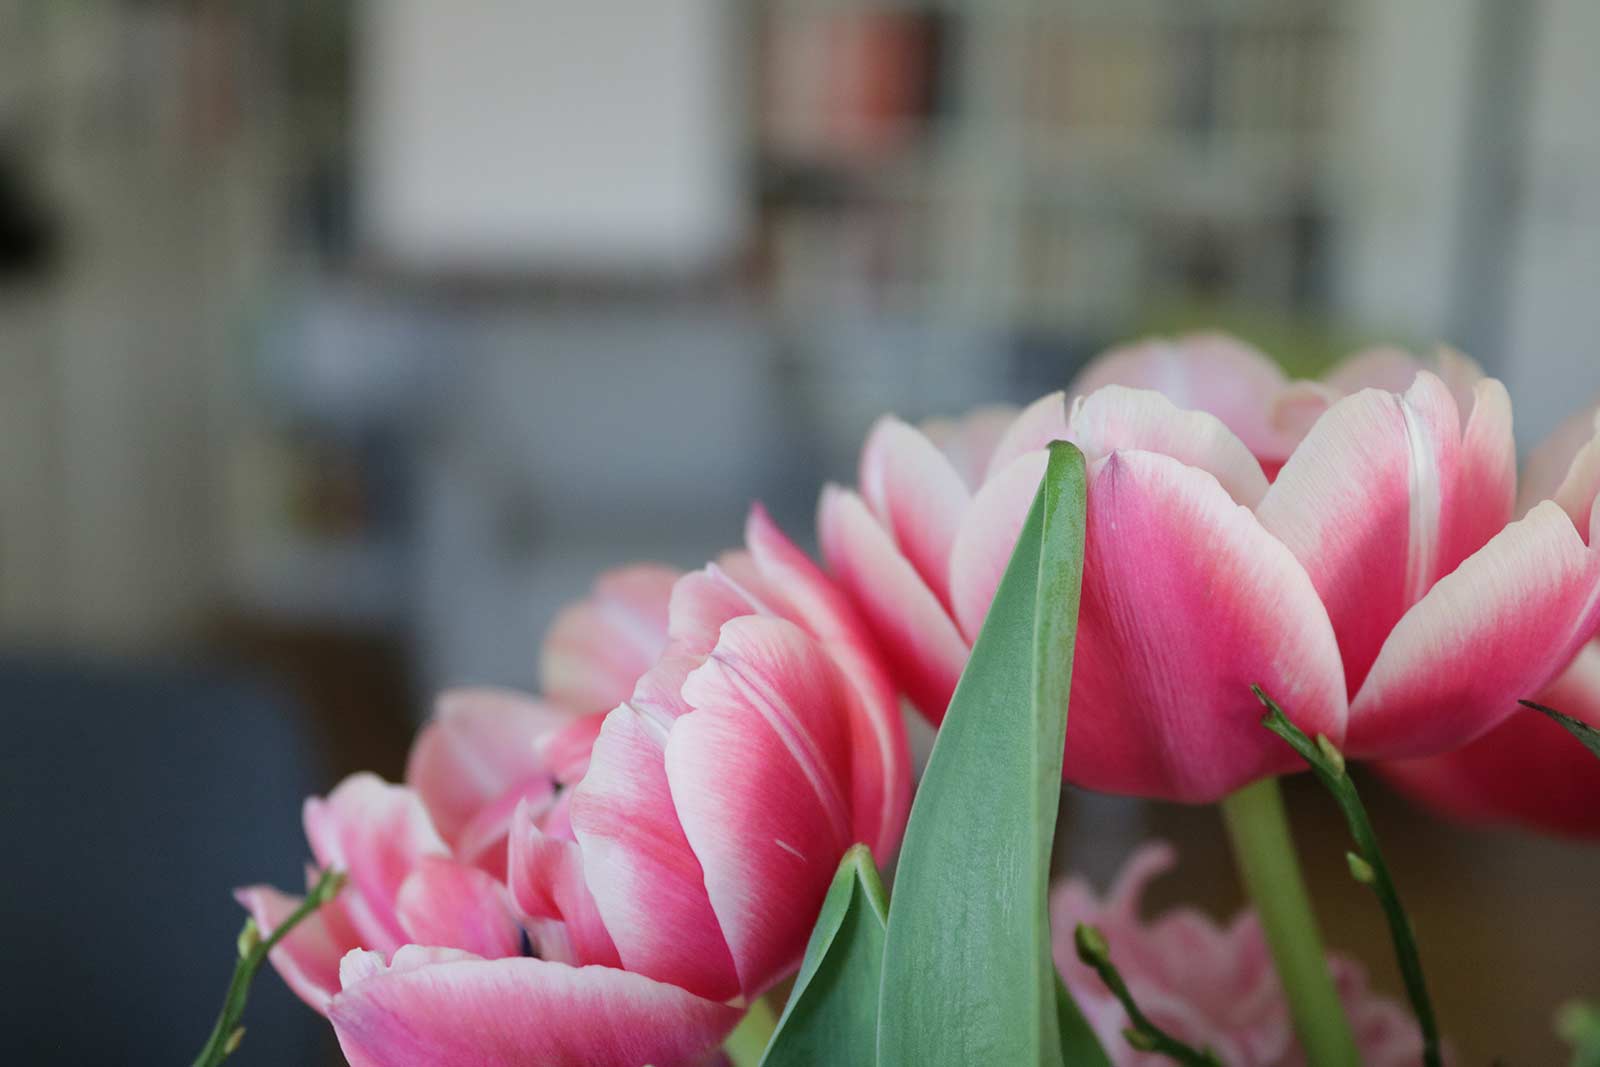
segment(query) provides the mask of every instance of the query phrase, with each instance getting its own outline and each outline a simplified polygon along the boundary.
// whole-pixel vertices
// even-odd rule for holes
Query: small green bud
[[[343,871],[331,871],[319,885],[319,891],[317,895],[317,905],[321,906],[336,897],[348,881],[348,873]]]
[[[249,957],[261,943],[260,929],[252,916],[247,919],[237,938],[236,944],[239,957],[244,960]]]
[[[225,1042],[223,1048],[223,1056],[231,1055],[236,1052],[240,1045],[245,1034],[245,1028],[241,1026],[234,1029]]]
[[[1103,934],[1096,928],[1088,924],[1081,923],[1076,926],[1074,935],[1076,951],[1081,961],[1087,966],[1096,967],[1107,962],[1109,958],[1109,948]]]
[[[1137,1050],[1147,1052],[1155,1051],[1157,1047],[1157,1041],[1153,1036],[1143,1031],[1131,1027],[1124,1029],[1123,1034],[1130,1046]]]
[[[1345,773],[1346,765],[1343,753],[1324,735],[1319,734],[1316,738],[1316,744],[1323,757],[1336,777],[1342,777]]]
[[[1370,886],[1374,884],[1376,876],[1371,864],[1355,852],[1347,852],[1347,861],[1350,873],[1353,879],[1360,884]]]

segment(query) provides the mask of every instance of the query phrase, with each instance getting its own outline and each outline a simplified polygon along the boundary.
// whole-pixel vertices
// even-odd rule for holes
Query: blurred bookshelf
[[[1180,295],[1288,310],[1323,299],[1333,207],[1333,97],[1350,46],[1346,7],[1316,0],[1173,2],[846,3],[841,0],[768,0],[760,14],[760,95],[755,142],[761,189],[757,273],[781,316],[801,320],[845,303],[862,312],[1039,333],[1113,330],[1146,303]]]

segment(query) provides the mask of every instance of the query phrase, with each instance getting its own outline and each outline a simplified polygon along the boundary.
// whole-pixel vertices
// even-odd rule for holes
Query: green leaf
[[[1563,727],[1596,756],[1600,758],[1600,731],[1574,718],[1547,706],[1523,699],[1520,703],[1526,707],[1545,714]]]
[[[1572,1067],[1600,1067],[1600,1005],[1575,1001],[1562,1006],[1557,1015],[1557,1028],[1560,1035],[1573,1049]]]
[[[856,845],[845,854],[827,895],[807,947],[802,966],[772,1040],[761,1062],[764,1067],[804,1067],[824,1063],[841,1067],[872,1067],[876,1062],[875,1050],[887,900],[874,862],[866,845]]]
[[[886,937],[878,1046],[881,1067],[1062,1064],[1062,1046],[1047,908],[1049,862],[1059,799],[1069,689],[1082,577],[1085,477],[1083,457],[1072,444],[1052,443],[1047,471],[941,728],[912,810],[899,863]]]
[[[1110,1059],[1101,1046],[1095,1034],[1058,974],[1055,979],[1056,1008],[1060,1040],[1061,1062],[1068,1067],[1112,1067]]]

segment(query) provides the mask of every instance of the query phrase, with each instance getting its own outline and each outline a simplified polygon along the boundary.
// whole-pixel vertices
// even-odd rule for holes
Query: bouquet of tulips
[[[1429,1000],[1424,957],[1346,764],[1356,759],[1446,816],[1600,836],[1600,410],[1574,416],[1517,471],[1508,392],[1463,355],[1364,351],[1319,381],[1291,381],[1265,356],[1230,338],[1208,335],[1129,346],[1097,359],[1072,387],[1017,411],[994,408],[916,428],[885,417],[862,450],[858,487],[822,491],[817,564],[755,507],[739,547],[692,574],[648,564],[612,570],[558,617],[542,646],[539,696],[487,689],[447,692],[416,741],[402,786],[361,773],[303,807],[314,863],[303,898],[258,885],[236,892],[248,915],[225,1008],[196,1064],[217,1064],[237,1046],[248,983],[264,960],[333,1028],[352,1067],[791,1065],[1438,1065],[1451,1059]],[[1188,910],[1142,919],[1142,888],[1174,860],[1168,846],[1146,844],[1104,896],[1075,879],[1049,884],[1062,779],[1090,790],[1221,808],[1253,910],[1225,927]],[[1322,948],[1275,778],[1309,768],[1349,821],[1349,874],[1371,889],[1391,933],[1408,1004],[1371,993],[1357,963]],[[1575,1004],[1567,1018],[1579,1062],[1600,1063],[1600,1014]],[[908,750],[904,705],[939,728],[919,782]]]

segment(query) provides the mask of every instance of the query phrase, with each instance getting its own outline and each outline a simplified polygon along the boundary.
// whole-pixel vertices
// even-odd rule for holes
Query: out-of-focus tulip
[[[464,1063],[708,1064],[745,1003],[795,967],[840,855],[859,840],[887,859],[898,843],[909,805],[909,759],[896,697],[868,634],[844,596],[757,508],[747,525],[746,549],[674,582],[668,611],[654,611],[664,587],[656,581],[602,581],[592,599],[562,614],[544,651],[544,672],[564,703],[481,689],[449,695],[419,740],[407,773],[417,792],[360,779],[408,819],[350,808],[340,837],[307,814],[318,862],[350,870],[346,892],[278,946],[273,962],[309,1002],[328,1013],[353,1066]],[[295,901],[259,887],[240,894],[268,933]],[[608,713],[594,713],[592,702],[620,690],[627,697]]]
[[[1223,337],[1120,349],[1086,370],[1072,398],[1053,393],[1024,410],[995,442],[979,477],[963,472],[928,436],[895,419],[880,420],[862,451],[859,494],[826,488],[818,521],[827,562],[876,629],[902,690],[935,722],[942,716],[1025,517],[1052,439],[1071,439],[1089,459],[1085,568],[1065,767],[1066,777],[1089,788],[1187,801],[1211,801],[1256,778],[1297,767],[1296,758],[1261,728],[1247,686],[1260,683],[1302,726],[1367,759],[1413,757],[1453,748],[1499,724],[1521,698],[1550,684],[1600,623],[1600,555],[1589,544],[1600,462],[1578,463],[1553,496],[1511,522],[1516,485],[1509,398],[1464,357],[1446,353],[1430,369],[1394,350],[1363,352],[1322,383],[1290,383],[1263,357]],[[1397,380],[1412,375],[1403,393],[1348,386]]]
[[[1208,1048],[1231,1067],[1299,1067],[1304,1061],[1262,930],[1253,912],[1241,913],[1224,927],[1194,909],[1177,909],[1145,922],[1139,915],[1141,897],[1150,880],[1174,866],[1175,852],[1165,844],[1151,844],[1138,850],[1103,898],[1082,880],[1070,879],[1052,890],[1051,917],[1055,960],[1065,982],[1116,1067],[1154,1067],[1170,1061],[1132,1048],[1122,1033],[1130,1022],[1123,1008],[1094,971],[1078,960],[1072,935],[1079,922],[1095,926],[1105,935],[1112,961],[1125,980],[1136,1004],[1158,1027],[1195,1048]],[[1415,1021],[1400,1004],[1369,991],[1361,966],[1345,956],[1330,954],[1329,965],[1366,1067],[1414,1067],[1421,1061],[1422,1039]]]
[[[1484,736],[1456,750],[1427,758],[1379,764],[1384,774],[1404,792],[1453,817],[1476,822],[1512,822],[1530,828],[1586,837],[1600,837],[1600,763],[1563,728],[1533,711],[1519,710]],[[1582,491],[1600,460],[1600,409],[1591,409],[1568,420],[1532,454],[1523,474],[1519,507],[1527,508],[1546,498],[1581,509]],[[1554,683],[1533,699],[1600,729],[1600,643],[1591,642]]]

